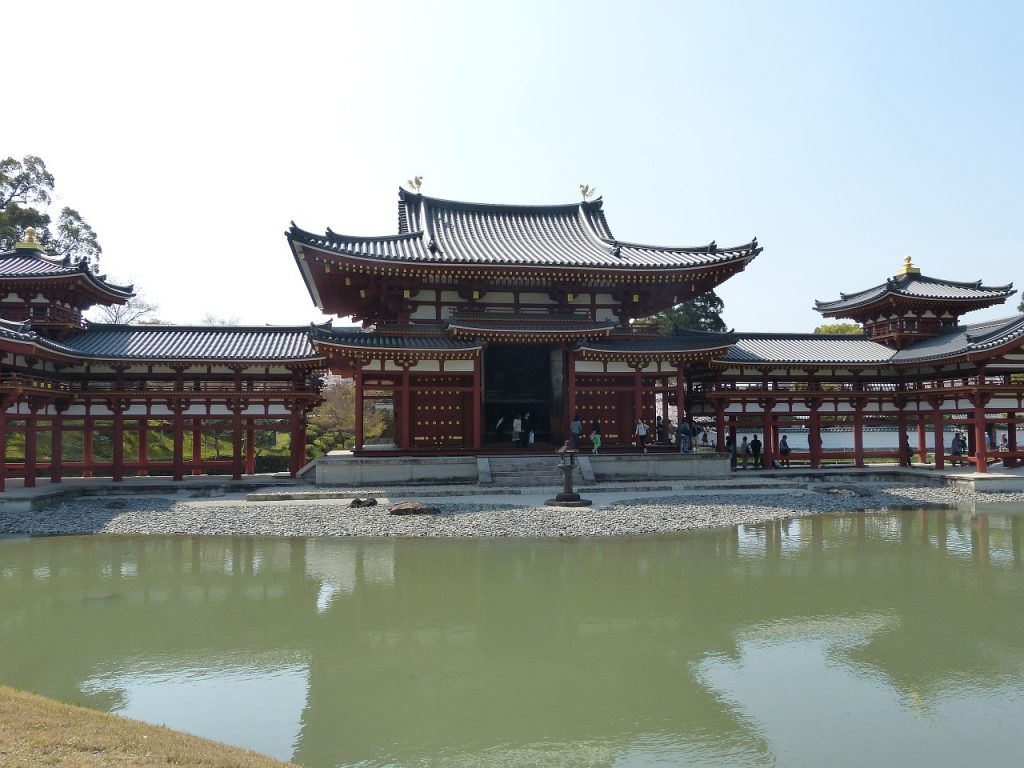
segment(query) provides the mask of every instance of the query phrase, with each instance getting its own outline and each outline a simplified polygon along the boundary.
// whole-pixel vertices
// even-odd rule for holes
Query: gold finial
[[[423,176],[415,176],[407,182],[412,189],[417,193],[418,193],[422,184]]]
[[[43,246],[38,241],[35,228],[31,227],[27,227],[24,235],[24,239],[15,244],[15,249],[30,249],[40,251],[44,250]]]
[[[596,193],[596,188],[591,187],[587,184],[580,184],[579,187],[584,201],[585,201]]]
[[[908,255],[904,257],[904,265],[897,271],[896,275],[899,276],[910,274],[920,274],[921,270],[912,264],[911,256]]]

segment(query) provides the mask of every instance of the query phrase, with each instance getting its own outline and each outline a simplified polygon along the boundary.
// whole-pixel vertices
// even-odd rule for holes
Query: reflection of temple
[[[854,625],[866,616],[886,616],[864,643],[847,651],[851,662],[869,669],[900,695],[930,703],[946,694],[953,679],[984,687],[1018,679],[1024,656],[1018,573],[1024,565],[1020,516],[915,511],[881,516],[819,517],[678,537],[576,541],[381,541],[91,537],[80,540],[38,539],[3,542],[4,566],[0,573],[0,681],[60,698],[117,708],[116,692],[83,696],[81,686],[103,670],[128,684],[135,676],[232,673],[236,665],[273,675],[282,664],[302,665],[308,678],[294,758],[307,766],[368,762],[405,763],[420,755],[473,755],[493,744],[512,751],[540,744],[598,744],[619,756],[651,734],[704,745],[711,752],[765,753],[763,734],[704,684],[695,671],[707,657],[737,658],[740,638]]]

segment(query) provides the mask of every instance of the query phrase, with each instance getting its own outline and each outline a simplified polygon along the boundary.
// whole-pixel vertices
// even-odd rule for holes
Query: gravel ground
[[[374,507],[350,508],[348,500],[246,502],[240,499],[212,500],[184,500],[174,496],[84,497],[47,509],[21,513],[0,513],[0,533],[41,534],[272,535],[277,536],[347,536],[542,537],[646,534],[756,523],[775,519],[864,510],[874,511],[926,505],[971,506],[976,502],[1024,504],[1024,494],[980,494],[943,488],[890,486],[871,484],[822,485],[818,490],[712,491],[670,492],[663,496],[600,502],[592,508],[556,508],[517,503],[515,497],[502,504],[481,504],[469,496],[460,498],[458,503],[438,503],[437,515],[390,516],[386,500]],[[391,497],[390,502],[417,497],[413,494]]]

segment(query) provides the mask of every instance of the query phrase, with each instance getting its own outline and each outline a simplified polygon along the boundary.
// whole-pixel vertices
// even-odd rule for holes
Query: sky
[[[516,204],[568,203],[578,200],[581,182],[596,187],[618,239],[661,245],[738,244],[757,236],[764,253],[719,288],[726,324],[738,330],[810,331],[821,322],[813,303],[884,282],[909,254],[927,276],[1024,286],[1024,240],[1016,230],[1024,204],[1022,2],[553,2],[260,2],[90,3],[33,1],[3,5],[7,118],[0,125],[0,157],[40,155],[57,179],[55,210],[70,204],[95,228],[103,249],[101,268],[113,282],[134,282],[166,322],[191,323],[211,315],[248,324],[306,324],[323,319],[309,297],[283,234],[292,220],[306,230],[377,236],[397,232],[397,188],[415,175],[423,176],[422,193],[447,199]],[[981,320],[1014,314],[1019,296],[968,318]]]

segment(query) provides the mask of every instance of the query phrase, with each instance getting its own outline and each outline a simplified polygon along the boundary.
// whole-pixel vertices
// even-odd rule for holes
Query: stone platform
[[[300,471],[297,478],[320,486],[353,486],[391,484],[443,483],[521,485],[561,485],[561,475],[557,472],[558,455],[498,456],[361,456],[339,451],[317,458]],[[716,453],[672,454],[671,453],[578,455],[578,478],[584,482],[701,479],[724,479],[730,476],[728,456]]]

